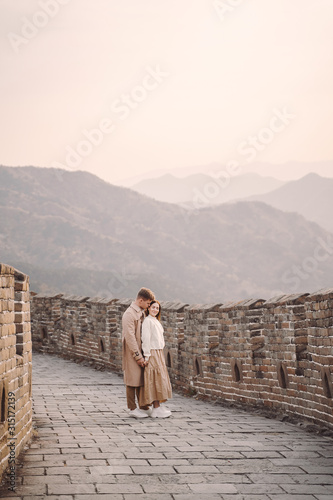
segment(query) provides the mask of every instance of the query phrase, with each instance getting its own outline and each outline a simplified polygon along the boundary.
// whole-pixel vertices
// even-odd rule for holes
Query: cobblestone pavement
[[[54,356],[33,354],[33,368],[34,424],[38,431],[38,438],[25,453],[22,467],[17,467],[17,485],[15,493],[9,493],[7,487],[2,488],[2,498],[31,500],[36,499],[87,500],[95,498],[121,500],[185,500],[189,499],[262,500],[333,500],[333,439],[307,433],[297,426],[176,395],[167,404],[173,414],[171,418],[138,420],[128,417],[122,378],[115,374],[97,371]]]

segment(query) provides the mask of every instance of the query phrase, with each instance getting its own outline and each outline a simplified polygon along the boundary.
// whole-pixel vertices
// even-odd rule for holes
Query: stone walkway
[[[97,371],[54,356],[33,354],[33,379],[34,421],[38,431],[38,438],[25,453],[23,467],[17,467],[17,492],[9,494],[6,486],[2,490],[1,498],[31,500],[35,499],[88,500],[96,498],[107,500],[185,500],[189,499],[262,500],[333,500],[333,440],[307,433],[297,426],[175,395],[167,405],[174,415],[167,419],[150,419],[137,420],[128,417],[122,378],[115,374]]]

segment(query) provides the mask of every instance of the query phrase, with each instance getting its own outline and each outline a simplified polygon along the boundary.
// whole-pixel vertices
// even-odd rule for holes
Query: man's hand
[[[137,360],[137,362],[140,367],[144,367],[146,364],[144,358],[141,358]]]

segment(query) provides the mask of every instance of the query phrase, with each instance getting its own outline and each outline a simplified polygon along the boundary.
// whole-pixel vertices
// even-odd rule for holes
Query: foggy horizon
[[[27,165],[88,171],[113,184],[123,184],[136,177],[153,177],[168,172],[181,176],[201,166],[239,164],[243,174],[251,171],[285,180],[297,179],[306,174],[306,163],[318,163],[317,174],[328,177],[333,168],[321,163],[333,161],[333,147],[329,132],[333,105],[332,25],[333,3],[326,0],[281,0],[269,3],[262,0],[247,2],[189,0],[162,2],[128,0],[121,3],[115,1],[69,0],[3,0],[0,26],[3,43],[0,52],[5,71],[0,87],[3,100],[0,130],[3,140],[1,164],[10,166]],[[283,172],[282,166],[287,163],[291,166]]]

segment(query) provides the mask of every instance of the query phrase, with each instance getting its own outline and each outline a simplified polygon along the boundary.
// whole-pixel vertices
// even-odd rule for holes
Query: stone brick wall
[[[15,482],[16,459],[23,448],[30,440],[32,435],[32,401],[31,394],[32,372],[32,344],[31,339],[30,314],[29,278],[11,267],[0,263],[0,479],[9,465],[10,475],[9,485]]]
[[[319,424],[333,428],[332,402],[333,340],[333,288],[310,295],[306,294],[281,296],[268,300],[258,299],[226,304],[191,305],[168,302],[162,303],[162,322],[164,326],[166,343],[165,354],[171,380],[175,389],[214,401],[234,403],[269,409],[306,418]],[[121,373],[121,316],[132,300],[114,300],[60,295],[52,296],[35,295],[32,302],[32,331],[34,348],[43,352],[55,353],[71,359],[85,360]]]

